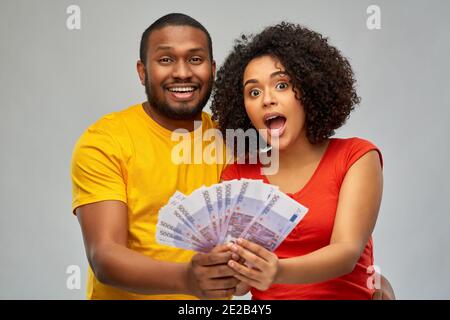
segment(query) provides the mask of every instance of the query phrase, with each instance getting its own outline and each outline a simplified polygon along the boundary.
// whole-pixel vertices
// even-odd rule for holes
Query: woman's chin
[[[271,142],[270,145],[271,145],[273,149],[277,149],[280,152],[284,151],[288,149],[289,149],[290,145],[291,145],[291,141],[290,140],[281,138],[282,139],[277,139],[276,143],[272,144]]]
[[[286,134],[286,132],[280,136],[271,136],[266,130],[261,136],[266,142],[268,146],[279,151],[284,151],[288,149],[293,143],[292,139],[291,139],[289,134]]]

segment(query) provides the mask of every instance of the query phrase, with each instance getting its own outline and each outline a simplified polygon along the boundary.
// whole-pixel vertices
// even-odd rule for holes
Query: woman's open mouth
[[[286,120],[287,120],[285,116],[279,113],[269,113],[271,114],[266,114],[264,117],[264,123],[266,126],[271,137],[278,137],[282,135],[284,133],[286,126]]]

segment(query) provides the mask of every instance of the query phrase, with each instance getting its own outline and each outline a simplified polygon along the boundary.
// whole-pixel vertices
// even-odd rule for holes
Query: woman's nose
[[[276,100],[274,95],[271,90],[265,90],[263,98],[263,101],[264,107],[268,107],[271,106],[276,105]]]

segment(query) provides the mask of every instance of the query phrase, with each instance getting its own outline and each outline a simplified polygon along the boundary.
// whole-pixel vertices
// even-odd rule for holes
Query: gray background
[[[449,43],[448,38],[450,3],[445,1],[214,1],[90,1],[0,1],[0,44],[1,48],[0,97],[1,149],[0,161],[1,189],[0,208],[0,299],[83,299],[85,295],[86,261],[79,225],[71,210],[70,158],[74,143],[86,127],[104,114],[144,101],[145,95],[135,70],[141,33],[155,19],[168,12],[183,12],[191,15],[203,23],[212,35],[216,61],[220,65],[232,46],[232,41],[242,32],[259,32],[262,27],[285,19],[306,25],[328,37],[350,59],[359,82],[358,89],[363,101],[337,136],[358,136],[372,140],[382,149],[385,162],[385,186],[382,206],[374,235],[376,263],[392,283],[399,299],[450,299],[449,212],[449,125]],[[66,286],[66,268],[70,265],[80,265],[82,272],[82,289],[69,291]],[[381,7],[381,30],[368,30],[366,26],[366,9],[372,3]],[[66,29],[66,9],[72,3],[81,7],[81,30]]]

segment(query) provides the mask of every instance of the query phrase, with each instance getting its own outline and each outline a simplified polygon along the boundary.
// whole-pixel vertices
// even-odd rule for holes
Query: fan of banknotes
[[[241,179],[227,181],[207,187],[201,187],[187,196],[180,192],[175,192],[166,205],[160,209],[158,219],[156,237],[158,243],[169,246],[202,252],[209,252],[217,245],[234,241],[238,238],[247,239],[264,247],[273,252],[299,222],[303,219],[308,209],[282,192],[275,186],[256,180]]]

